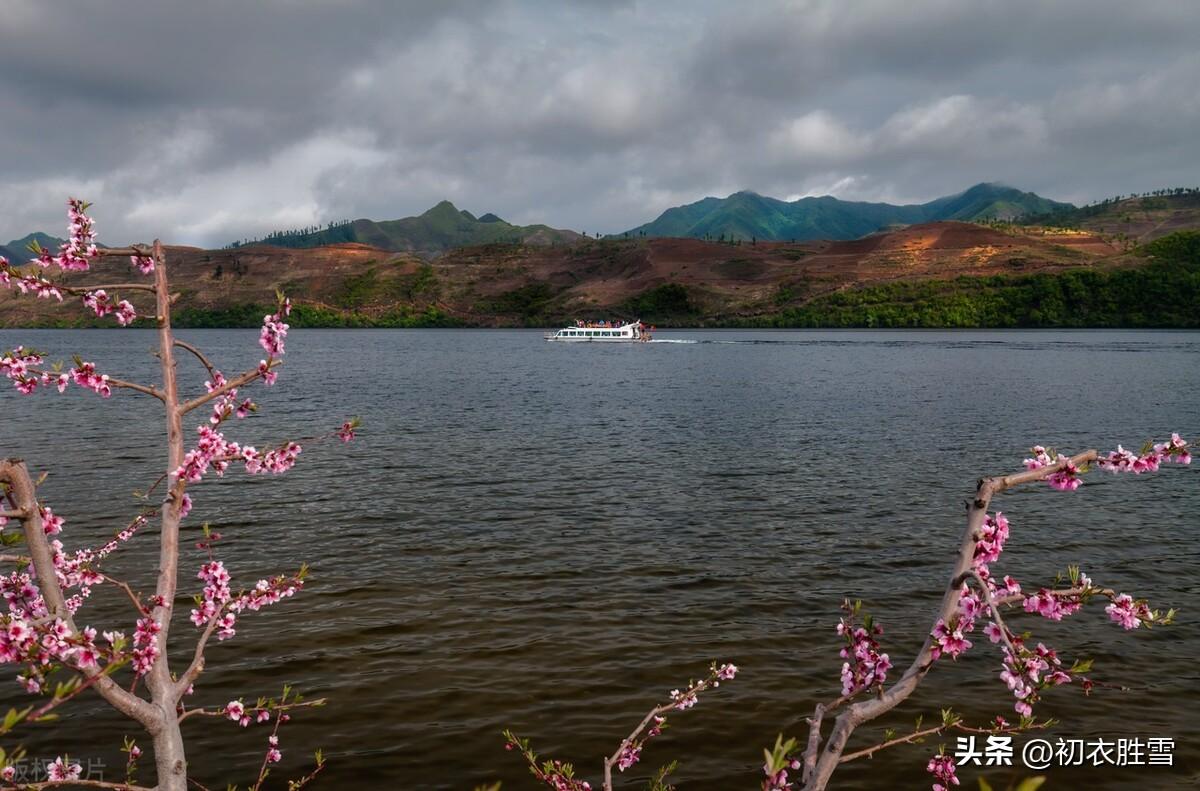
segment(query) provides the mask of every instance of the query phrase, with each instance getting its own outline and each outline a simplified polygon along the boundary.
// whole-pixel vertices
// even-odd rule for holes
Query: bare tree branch
[[[810,773],[804,779],[804,791],[823,791],[840,762],[850,736],[857,727],[886,713],[911,696],[933,664],[931,627],[920,651],[902,677],[876,698],[852,704],[839,715],[831,732]],[[1080,467],[1096,460],[1099,456],[1095,450],[1088,450],[1069,459],[1061,459],[1056,463],[1002,477],[984,478],[979,481],[975,498],[969,503],[967,526],[962,538],[957,559],[938,610],[933,620],[934,626],[940,620],[949,622],[957,608],[962,578],[973,568],[974,551],[992,497],[1014,486],[1044,480],[1071,465]]]
[[[210,376],[215,378],[217,368],[211,362],[198,348],[191,344],[177,338],[173,341],[175,345],[188,351],[194,355],[205,367],[208,371]]]

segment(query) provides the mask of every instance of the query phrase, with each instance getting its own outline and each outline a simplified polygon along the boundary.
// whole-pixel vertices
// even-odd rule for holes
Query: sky
[[[471,0],[205,0],[0,0],[0,241],[38,230],[65,236],[65,199],[73,195],[92,201],[102,243],[119,244],[159,237],[171,243],[216,246],[269,231],[363,217],[380,220],[419,214],[444,198],[471,212],[595,233],[619,232],[652,219],[671,206],[746,189],[785,199],[828,194],[846,199],[917,203],[993,180],[1073,203],[1163,187],[1200,185],[1200,47],[1200,3],[1175,0],[751,0],[735,3],[700,0]]]

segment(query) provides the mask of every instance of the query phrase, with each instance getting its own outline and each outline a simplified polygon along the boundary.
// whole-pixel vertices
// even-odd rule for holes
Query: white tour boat
[[[591,323],[577,322],[575,326],[569,326],[551,333],[546,333],[544,337],[548,341],[577,342],[645,342],[651,339],[650,331],[639,320],[619,326],[612,322]]]

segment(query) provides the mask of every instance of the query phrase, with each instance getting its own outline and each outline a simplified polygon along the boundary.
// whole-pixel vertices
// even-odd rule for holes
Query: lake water
[[[574,761],[595,783],[601,761],[652,705],[717,659],[738,663],[742,674],[676,717],[623,785],[678,757],[683,789],[758,788],[762,750],[781,732],[803,738],[813,704],[839,693],[838,606],[844,597],[861,597],[887,628],[883,641],[898,669],[906,667],[926,634],[964,525],[963,503],[980,475],[1015,471],[1031,443],[1105,450],[1178,431],[1200,435],[1200,334],[1157,332],[659,332],[695,344],[547,345],[532,331],[293,331],[278,386],[254,391],[263,410],[226,433],[257,446],[335,426],[352,414],[366,424],[356,443],[311,445],[294,471],[278,479],[232,474],[195,488],[191,532],[207,519],[227,538],[221,551],[238,585],[307,561],[314,567],[311,586],[295,599],[244,619],[236,639],[213,645],[193,703],[220,706],[233,697],[276,693],[284,681],[330,701],[325,709],[302,712],[280,732],[285,759],[273,780],[302,773],[312,749],[323,747],[331,762],[317,788],[458,789],[502,779],[505,789],[535,788],[516,754],[504,751],[500,730],[510,726],[546,755]],[[1093,473],[1073,495],[1038,486],[1003,495],[997,504],[1013,522],[1008,550],[995,568],[1034,588],[1077,561],[1096,581],[1183,610],[1174,627],[1124,633],[1096,606],[1061,623],[1010,616],[1068,657],[1095,657],[1095,678],[1132,688],[1083,696],[1075,685],[1049,693],[1037,712],[1063,719],[1050,738],[1174,737],[1174,767],[1091,768],[1051,772],[1048,788],[1192,788],[1200,778],[1198,520],[1200,463],[1134,479]],[[97,543],[136,510],[129,491],[152,483],[165,466],[157,401],[122,392],[107,402],[73,387],[67,394],[1,395],[0,449],[50,473],[41,496],[67,519],[67,546]],[[974,722],[1013,711],[994,647],[981,640],[960,662],[943,662],[888,724],[900,727],[949,704]],[[4,331],[0,347],[24,343],[65,361],[76,351],[114,376],[153,381],[152,331]],[[210,788],[253,780],[269,731],[222,721],[188,722],[192,775]],[[93,701],[22,734],[35,757],[64,752],[117,764],[120,735],[137,731]],[[835,788],[929,788],[924,765],[935,743],[898,748],[841,768]],[[231,374],[258,362],[256,331],[181,331]],[[113,567],[148,588],[155,554],[149,536],[124,550]],[[129,604],[98,592],[81,621],[133,630]],[[188,549],[182,591],[190,598],[202,553]],[[201,371],[183,358],[187,387],[200,389]],[[851,745],[872,744],[883,724],[861,730]],[[0,705],[18,705],[24,696],[9,682]],[[997,788],[1027,771],[990,771]],[[192,637],[192,627],[180,616],[173,636]]]

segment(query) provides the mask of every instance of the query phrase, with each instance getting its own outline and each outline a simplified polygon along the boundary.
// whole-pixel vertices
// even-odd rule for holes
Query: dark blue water
[[[237,638],[214,646],[193,702],[204,706],[276,692],[285,681],[330,703],[301,714],[281,732],[285,760],[272,781],[301,774],[317,746],[331,758],[319,788],[462,788],[501,779],[506,789],[535,787],[498,732],[510,726],[548,755],[573,761],[595,783],[601,761],[652,705],[718,658],[743,669],[651,743],[626,786],[676,757],[682,789],[757,788],[762,751],[780,732],[801,737],[813,703],[838,694],[837,609],[844,596],[862,598],[887,628],[883,642],[899,669],[908,665],[927,631],[963,528],[963,503],[981,474],[1012,472],[1034,442],[1069,450],[1134,445],[1174,430],[1200,435],[1200,334],[1157,332],[659,332],[696,344],[551,345],[524,331],[295,331],[277,387],[255,392],[262,412],[230,428],[229,438],[258,445],[330,429],[352,414],[366,423],[358,442],[308,445],[296,470],[279,479],[230,474],[196,488],[192,531],[208,520],[227,537],[222,553],[238,583],[310,562],[314,581],[299,598],[245,619]],[[1099,768],[1052,772],[1050,787],[1192,787],[1200,776],[1198,549],[1200,464],[1134,479],[1092,475],[1078,492],[1063,495],[1042,486],[1004,495],[998,504],[1012,520],[1012,537],[998,569],[1034,588],[1074,562],[1099,582],[1183,611],[1172,628],[1122,633],[1097,606],[1061,623],[1011,616],[1065,655],[1096,658],[1095,678],[1132,688],[1084,696],[1073,686],[1049,693],[1038,714],[1062,719],[1052,738],[1174,737],[1175,767]],[[24,397],[0,395],[0,449],[50,473],[42,497],[68,518],[66,542],[95,543],[136,510],[130,491],[152,483],[165,466],[157,401],[123,393],[106,402],[82,391]],[[1012,709],[993,648],[981,641],[961,661],[939,666],[894,718],[859,731],[854,746],[950,704],[974,723]],[[5,331],[0,346],[27,344],[66,361],[75,350],[116,376],[154,380],[151,331]],[[210,788],[253,780],[268,731],[212,721],[187,724],[193,775]],[[135,729],[91,703],[56,722],[22,732],[31,754],[118,758],[120,735]],[[892,750],[841,768],[834,788],[928,788],[923,768],[937,742]],[[260,359],[254,331],[189,331],[181,336],[203,346],[229,374]],[[149,535],[126,550],[114,567],[148,588],[154,569]],[[132,609],[98,592],[83,621],[133,630]],[[199,551],[187,550],[184,592],[198,591]],[[1027,773],[989,772],[995,786]],[[192,639],[192,627],[180,616],[174,636]],[[0,706],[23,700],[14,682]],[[193,390],[204,378],[183,359]]]

